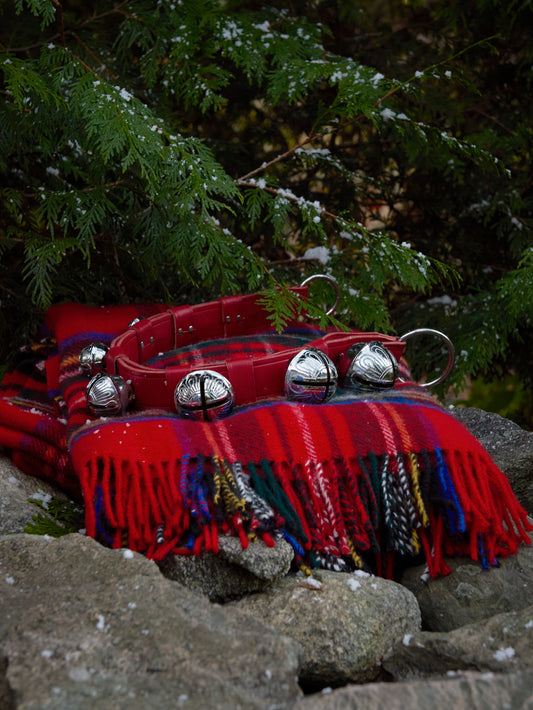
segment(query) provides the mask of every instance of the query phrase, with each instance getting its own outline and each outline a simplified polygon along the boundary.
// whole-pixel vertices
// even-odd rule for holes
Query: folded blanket
[[[11,452],[14,463],[29,474],[40,476],[83,498],[88,534],[113,547],[127,546],[157,560],[168,554],[199,554],[205,550],[217,551],[219,535],[238,535],[244,548],[255,537],[271,545],[282,536],[292,545],[299,563],[341,570],[364,566],[389,577],[396,557],[425,555],[431,576],[448,573],[444,555],[467,555],[486,566],[497,564],[497,557],[515,553],[531,527],[508,482],[478,441],[421,387],[409,381],[383,393],[358,395],[342,388],[330,402],[321,405],[292,402],[277,398],[238,408],[228,417],[207,423],[182,418],[168,412],[147,411],[106,419],[92,417],[85,403],[86,378],[77,364],[80,349],[96,340],[108,343],[135,317],[145,317],[165,310],[165,306],[155,305],[95,308],[66,303],[48,310],[41,341],[19,351],[0,386],[0,444]],[[223,355],[225,360],[242,354],[276,352],[316,338],[316,330],[311,327],[281,334],[270,333],[227,341],[213,341],[163,355],[150,365],[156,367],[185,362],[204,368]]]

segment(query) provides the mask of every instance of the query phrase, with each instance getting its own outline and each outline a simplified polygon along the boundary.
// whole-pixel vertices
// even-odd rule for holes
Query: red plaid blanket
[[[243,546],[258,536],[271,546],[280,535],[290,542],[300,563],[342,570],[364,566],[389,577],[394,558],[424,554],[433,577],[448,571],[443,555],[468,555],[486,566],[497,563],[497,557],[515,553],[520,542],[530,543],[526,532],[530,526],[507,481],[477,440],[424,390],[413,383],[400,384],[384,394],[363,396],[341,390],[328,404],[312,405],[275,399],[236,409],[229,417],[211,422],[190,421],[162,411],[137,412],[105,420],[92,418],[84,403],[87,379],[77,365],[80,349],[97,339],[109,343],[134,318],[164,310],[164,306],[92,308],[67,303],[49,310],[42,340],[19,351],[0,386],[0,444],[8,449],[18,467],[84,497],[87,533],[114,547],[128,546],[158,560],[169,553],[199,554],[204,550],[217,551],[219,535],[238,535]],[[163,355],[152,366],[194,361],[194,367],[204,367],[223,353],[225,360],[243,352],[262,353],[282,350],[315,338],[317,331],[304,329],[280,335],[272,333],[229,341],[214,341]]]

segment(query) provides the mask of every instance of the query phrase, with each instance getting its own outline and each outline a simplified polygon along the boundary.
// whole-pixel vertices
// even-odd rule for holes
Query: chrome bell
[[[82,349],[79,356],[79,364],[82,370],[88,375],[93,376],[104,370],[104,359],[109,347],[104,343],[97,341]]]
[[[372,342],[354,344],[348,351],[348,356],[354,357],[346,374],[344,384],[345,388],[365,391],[387,389],[393,387],[398,376],[398,366],[396,360],[390,351],[379,341],[370,341]]]
[[[328,401],[335,393],[337,387],[338,375],[335,365],[325,353],[317,348],[306,348],[293,357],[288,366],[285,377],[285,394],[287,399],[311,403],[320,403]]]
[[[183,377],[176,387],[174,394],[174,400],[177,412],[184,417],[199,420],[210,421],[230,413],[234,404],[234,392],[231,384],[226,377],[215,371],[209,370],[198,370],[190,373]]]
[[[86,399],[89,410],[96,416],[110,416],[123,414],[126,410],[133,398],[133,389],[123,378],[117,375],[108,375],[104,373],[98,373],[89,381],[86,391]]]

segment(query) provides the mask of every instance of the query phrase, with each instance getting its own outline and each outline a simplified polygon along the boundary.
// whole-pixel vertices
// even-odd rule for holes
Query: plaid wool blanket
[[[98,308],[63,303],[48,310],[41,339],[17,353],[0,386],[0,443],[24,472],[44,478],[84,500],[87,534],[112,547],[129,547],[157,560],[168,554],[200,554],[207,549],[216,552],[220,535],[238,535],[244,548],[257,537],[270,546],[281,536],[293,546],[296,561],[306,566],[345,570],[363,566],[378,574],[391,577],[394,559],[424,555],[432,577],[448,573],[445,555],[467,555],[486,566],[497,564],[497,557],[516,553],[531,527],[508,482],[478,441],[421,387],[409,381],[383,393],[358,395],[341,389],[330,402],[318,405],[273,399],[238,408],[226,418],[209,422],[189,420],[164,411],[142,411],[107,419],[92,417],[84,401],[87,381],[78,364],[80,349],[96,340],[109,343],[134,319],[165,311],[165,305]],[[283,351],[318,337],[312,326],[278,334],[272,332],[227,340],[211,341],[161,355],[149,364],[155,368],[190,362],[196,367],[248,353],[254,355]]]

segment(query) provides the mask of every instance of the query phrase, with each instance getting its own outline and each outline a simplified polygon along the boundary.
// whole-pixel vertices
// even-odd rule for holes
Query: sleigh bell
[[[287,399],[311,403],[320,403],[328,401],[334,394],[337,388],[338,374],[335,366],[329,357],[322,351],[316,348],[306,348],[293,357],[288,366],[285,378],[285,394]]]
[[[398,376],[398,365],[392,353],[378,341],[374,341],[366,343],[359,343],[351,347],[348,352],[349,356],[354,357],[347,371],[344,384],[345,388],[365,391],[387,389],[393,387]]]
[[[174,400],[177,412],[183,417],[198,420],[209,421],[225,416],[230,413],[234,405],[234,391],[230,382],[220,373],[210,370],[198,370],[187,374],[177,385],[174,394]]]
[[[92,413],[97,416],[111,416],[123,414],[126,410],[133,398],[133,391],[131,386],[121,377],[117,375],[109,375],[102,373],[98,373],[89,382],[87,386],[86,395],[87,406]]]
[[[109,347],[105,344],[101,342],[94,342],[91,344],[83,348],[80,353],[79,358],[79,364],[82,370],[88,375],[93,376],[104,370],[104,359]]]

